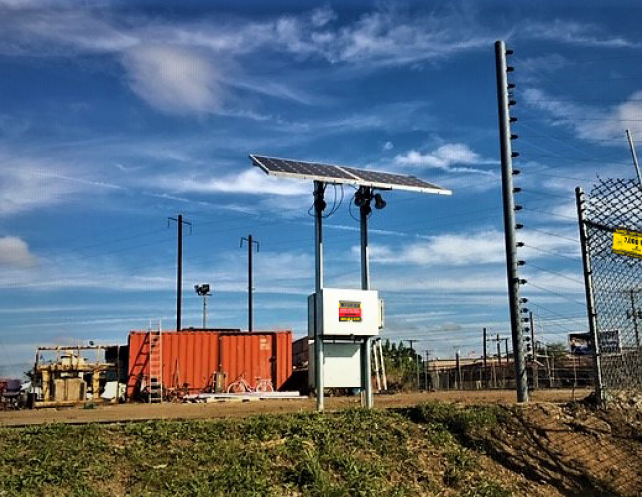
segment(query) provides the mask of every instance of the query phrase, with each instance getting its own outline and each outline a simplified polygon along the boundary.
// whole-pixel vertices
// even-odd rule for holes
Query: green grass
[[[456,409],[444,404],[426,404],[413,409],[394,411],[346,410],[331,414],[265,415],[238,419],[203,421],[154,421],[116,425],[55,425],[0,430],[0,495],[105,496],[109,495],[246,496],[400,496],[425,495],[505,496],[511,493],[484,470],[483,452],[465,442],[465,434],[486,429],[497,423],[497,411],[485,408]]]

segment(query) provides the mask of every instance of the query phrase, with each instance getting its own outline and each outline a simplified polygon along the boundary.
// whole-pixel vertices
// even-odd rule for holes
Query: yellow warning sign
[[[618,254],[642,258],[642,233],[621,229],[615,231],[613,235],[613,242],[612,251]]]

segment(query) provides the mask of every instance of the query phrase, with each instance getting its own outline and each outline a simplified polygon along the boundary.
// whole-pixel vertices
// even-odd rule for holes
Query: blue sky
[[[79,342],[124,343],[129,329],[145,329],[151,320],[174,327],[176,226],[167,227],[167,217],[182,213],[194,226],[185,237],[183,325],[200,325],[201,303],[192,285],[209,281],[214,291],[209,304],[211,326],[246,328],[246,251],[239,248],[239,237],[252,234],[262,245],[255,259],[255,329],[293,329],[299,337],[306,333],[306,295],[313,290],[313,225],[309,212],[312,184],[270,178],[249,164],[248,153],[314,160],[412,174],[453,190],[453,197],[387,192],[388,208],[371,216],[372,282],[386,300],[388,338],[422,339],[418,346],[440,356],[481,353],[481,327],[507,337],[508,320],[502,227],[493,42],[504,38],[514,50],[518,142],[523,230],[526,289],[542,340],[553,343],[586,326],[573,196],[574,186],[589,188],[597,175],[631,177],[633,172],[623,129],[629,127],[642,141],[642,41],[637,24],[642,11],[634,2],[543,2],[534,9],[529,2],[241,2],[209,2],[194,6],[126,2],[0,1],[0,375],[20,372],[33,357],[35,345]],[[345,187],[342,207],[326,221],[326,286],[359,287],[358,226],[348,211],[352,190]]]

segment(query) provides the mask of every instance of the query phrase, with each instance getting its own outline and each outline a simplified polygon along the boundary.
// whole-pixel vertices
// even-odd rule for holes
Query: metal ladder
[[[163,375],[162,336],[162,332],[159,327],[159,331],[149,331],[148,336],[148,352],[149,356],[148,361],[149,370],[148,381],[148,394],[150,403],[163,403]]]

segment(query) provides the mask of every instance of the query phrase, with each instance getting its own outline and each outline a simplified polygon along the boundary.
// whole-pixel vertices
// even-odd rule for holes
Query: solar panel
[[[349,184],[384,189],[396,189],[450,195],[451,191],[412,176],[383,172],[319,163],[269,157],[254,155],[250,155],[252,162],[270,175],[312,180],[335,184]]]

